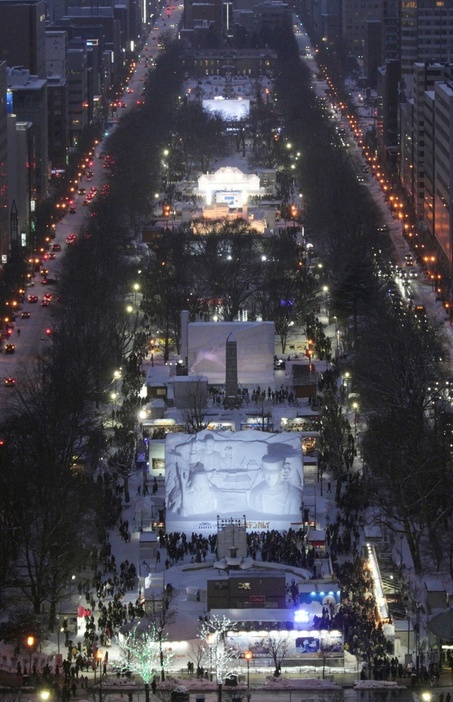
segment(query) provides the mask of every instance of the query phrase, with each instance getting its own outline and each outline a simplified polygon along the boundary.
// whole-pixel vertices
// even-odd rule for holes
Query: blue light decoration
[[[11,90],[7,88],[6,95],[6,104],[7,114],[13,114],[13,94]]]
[[[306,610],[300,609],[299,610],[295,610],[294,615],[294,622],[299,623],[308,623],[309,621],[309,614]]]
[[[324,605],[324,601],[327,597],[331,600],[334,600],[337,604],[340,602],[341,596],[341,590],[318,591],[314,590],[309,592],[299,592],[299,601],[301,605],[309,605],[314,602],[317,602]]]

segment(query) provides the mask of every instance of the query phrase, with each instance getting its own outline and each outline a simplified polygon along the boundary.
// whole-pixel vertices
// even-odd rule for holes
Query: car
[[[16,383],[15,379],[12,377],[8,377],[4,378],[4,383],[5,387],[14,387]]]
[[[31,313],[26,311],[23,311],[21,314],[21,319],[29,319],[31,315]]]
[[[427,322],[428,317],[427,319],[426,309],[424,305],[419,304],[414,306],[413,309],[414,314],[419,321],[423,322]]]
[[[385,233],[389,232],[389,226],[386,224],[383,225],[377,228],[377,232],[381,233]]]
[[[38,301],[38,296],[36,295],[29,295],[28,298],[29,303],[37,303]]]
[[[76,239],[77,238],[75,234],[69,234],[66,238],[66,244],[71,244],[75,243]]]
[[[50,305],[50,301],[44,298],[43,299],[40,304],[41,304],[42,307],[46,307]]]
[[[54,252],[60,252],[61,250],[61,245],[59,244],[53,244],[52,247],[51,251]]]
[[[76,208],[74,207],[70,207],[69,209],[69,213],[72,214],[76,214]]]
[[[56,254],[54,253],[49,253],[48,255],[48,259],[51,260],[55,260],[56,258]]]
[[[50,302],[52,301],[53,297],[51,293],[45,293],[43,297],[44,300],[48,300]]]
[[[47,276],[49,271],[47,268],[41,268],[40,274],[43,276]]]
[[[15,345],[11,343],[9,343],[5,345],[5,354],[14,354],[16,349]]]
[[[84,195],[86,193],[86,189],[82,187],[78,189],[78,194],[80,195]]]

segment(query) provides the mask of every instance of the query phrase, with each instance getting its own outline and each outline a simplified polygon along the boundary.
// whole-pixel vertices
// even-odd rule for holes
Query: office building
[[[47,81],[32,75],[24,68],[7,68],[7,85],[12,95],[12,113],[16,115],[19,121],[31,122],[34,144],[36,171],[31,193],[32,203],[32,209],[37,201],[45,197],[47,192],[48,166],[47,102]]]
[[[9,256],[18,255],[27,248],[34,248],[35,221],[32,211],[32,195],[35,176],[35,171],[34,167],[35,161],[33,126],[31,122],[20,122],[14,114],[8,114],[8,152],[10,157],[8,166],[9,218],[10,229],[9,234]]]
[[[6,262],[9,244],[9,220],[8,197],[8,186],[7,182],[8,164],[7,137],[7,94],[6,63],[0,61],[0,270]]]
[[[452,73],[453,65],[434,63],[418,63],[413,64],[412,74],[406,74],[405,89],[405,99],[400,105],[400,180],[414,207],[418,218],[422,219],[424,215],[424,159],[425,137],[424,115],[425,105],[425,92],[432,89],[436,82],[448,80]]]
[[[406,75],[412,73],[413,64],[417,62],[429,62],[448,63],[453,61],[453,3],[449,0],[401,0],[400,31],[400,49],[401,73],[403,80]]]
[[[0,61],[5,61],[8,67],[21,66],[28,70],[30,74],[42,79],[46,79],[45,50],[45,0],[0,0]]]
[[[453,263],[453,152],[453,81],[435,83],[432,90],[425,93],[425,113],[424,117],[425,131],[425,161],[426,165],[425,182],[425,224],[435,238],[449,263]]]

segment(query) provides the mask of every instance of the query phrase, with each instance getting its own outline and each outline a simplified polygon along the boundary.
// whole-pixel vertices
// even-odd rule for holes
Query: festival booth
[[[274,426],[271,415],[269,414],[263,416],[259,415],[254,415],[248,416],[245,420],[241,422],[241,431],[252,429],[260,431],[267,431],[271,432],[274,430]]]
[[[307,531],[305,539],[308,547],[313,548],[318,552],[325,553],[326,547],[326,533],[324,529],[316,529],[309,527]]]
[[[322,605],[314,602],[299,609],[227,609],[211,610],[211,616],[226,617],[235,625],[235,631],[228,632],[227,637],[228,644],[238,652],[238,656],[242,657],[247,650],[253,654],[250,660],[254,666],[273,667],[272,651],[283,639],[288,644],[288,651],[284,665],[318,665],[322,667],[328,658],[329,666],[344,667],[344,655],[343,634],[340,630],[326,628],[318,629],[313,626],[314,617],[322,613]]]
[[[219,419],[209,421],[209,422],[206,428],[212,431],[235,431],[235,423],[231,421],[225,420],[219,418]]]
[[[296,398],[317,398],[318,375],[314,363],[292,363],[292,382]]]

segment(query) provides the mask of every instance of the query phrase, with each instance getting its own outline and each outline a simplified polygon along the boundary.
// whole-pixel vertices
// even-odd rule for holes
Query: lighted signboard
[[[277,647],[279,640],[284,640],[288,648],[286,659],[302,658],[318,658],[322,656],[326,656],[334,658],[343,656],[343,637],[341,632],[337,630],[287,630],[281,629],[277,631],[271,631],[229,632],[228,637],[228,643],[242,655],[245,651],[251,651],[253,660],[272,659],[271,651]]]

